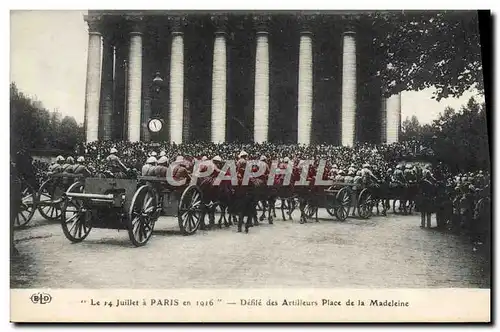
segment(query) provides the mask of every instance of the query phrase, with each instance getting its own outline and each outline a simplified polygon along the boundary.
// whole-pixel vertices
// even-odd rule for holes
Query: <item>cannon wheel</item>
[[[360,192],[358,199],[358,216],[364,219],[368,219],[372,214],[372,210],[374,202],[370,191],[366,188]]]
[[[82,241],[87,237],[90,232],[92,227],[91,223],[92,219],[91,211],[86,208],[82,200],[72,198],[72,199],[65,198],[61,208],[61,223],[64,235],[73,243],[77,243]],[[84,186],[82,182],[75,182],[68,188],[67,192],[81,193],[83,192]]]
[[[61,216],[62,212],[61,207],[61,203],[59,202],[53,203],[60,197],[56,197],[57,191],[59,189],[58,185],[56,181],[52,179],[47,179],[41,186],[37,194],[37,209],[42,216],[43,217],[48,220],[58,220]],[[61,195],[63,192],[63,190],[59,190]]]
[[[348,217],[351,203],[351,195],[350,191],[348,187],[343,187],[337,194],[336,196],[337,206],[335,210],[335,215],[337,219],[341,221],[345,221]]]
[[[22,184],[21,200],[20,205],[17,216],[15,217],[14,224],[14,229],[25,227],[29,223],[33,216],[36,210],[36,197],[37,199],[36,191],[28,184],[23,181]]]
[[[311,202],[307,202],[305,209],[305,213],[307,218],[311,218],[315,215],[317,210],[318,210],[318,207],[316,206],[311,205]]]
[[[198,186],[194,185],[189,185],[184,191],[179,202],[178,209],[178,221],[181,232],[185,235],[190,235],[195,233],[199,227],[202,220],[204,214],[203,212],[202,193]]]
[[[134,246],[139,247],[145,245],[152,235],[155,223],[158,218],[158,196],[154,188],[148,185],[142,185],[135,193],[132,199],[128,216],[128,231],[129,237]]]
[[[326,196],[326,210],[331,217],[335,216],[335,210],[336,206],[335,205],[336,201],[335,196],[331,193],[327,193]],[[331,187],[327,190],[330,191],[334,189]]]

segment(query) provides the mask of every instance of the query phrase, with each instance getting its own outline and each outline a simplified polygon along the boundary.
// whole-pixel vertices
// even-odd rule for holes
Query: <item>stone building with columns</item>
[[[268,142],[283,143],[352,145],[358,142],[389,143],[398,141],[401,119],[401,95],[384,98],[376,73],[379,64],[371,42],[375,33],[373,24],[360,13],[332,12],[326,13],[246,12],[104,11],[91,9],[84,18],[88,25],[89,38],[85,106],[85,124],[86,140],[168,141],[177,143],[199,141],[226,142]],[[151,129],[150,119],[160,119],[160,127]]]

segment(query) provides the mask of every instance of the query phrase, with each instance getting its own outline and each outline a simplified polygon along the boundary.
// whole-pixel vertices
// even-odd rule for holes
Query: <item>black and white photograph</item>
[[[490,322],[492,245],[491,104],[487,97],[492,91],[482,72],[491,72],[491,17],[490,11],[462,10],[246,10],[89,9],[85,10],[10,10],[10,269],[11,321],[177,321],[193,322],[380,321]],[[460,291],[469,291],[485,300],[480,303],[457,297]],[[209,294],[183,296],[180,289]],[[336,290],[368,290],[341,295]],[[99,295],[112,290],[125,291],[119,295]],[[82,292],[64,299],[61,294],[73,291]]]

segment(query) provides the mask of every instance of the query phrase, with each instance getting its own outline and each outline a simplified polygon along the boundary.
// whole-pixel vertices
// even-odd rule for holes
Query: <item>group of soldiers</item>
[[[384,182],[393,186],[402,186],[415,183],[421,179],[425,179],[433,183],[436,181],[429,163],[422,168],[410,163],[396,165],[394,169],[388,167],[384,175],[367,162],[360,166],[353,163],[346,169],[339,168],[337,164],[327,162],[323,178],[332,180],[338,183],[347,183],[373,185]],[[218,154],[210,159],[206,156],[196,158],[190,157],[178,156],[174,159],[168,159],[166,151],[157,152],[151,151],[144,163],[141,170],[134,170],[144,176],[166,178],[168,174],[168,169],[171,162],[176,162],[176,167],[171,171],[174,179],[188,178],[192,174],[194,164],[196,160],[212,163],[214,174],[218,175],[224,163],[223,159]],[[81,174],[87,176],[96,175],[94,170],[86,165],[85,156],[74,157],[70,156],[66,158],[58,156],[55,163],[50,166],[48,174],[59,173],[66,173]],[[132,169],[123,163],[117,149],[113,147],[105,159],[107,174],[112,177],[125,178],[129,175]],[[266,169],[260,177],[268,176],[272,163],[276,162],[278,169],[286,169],[291,162],[294,174],[301,171],[304,164],[304,160],[286,157],[275,160],[269,160],[265,155],[261,155],[258,159]],[[246,151],[241,151],[238,155],[236,162],[238,177],[242,178],[249,155]],[[315,172],[318,168],[318,160],[311,165],[307,164],[309,168],[308,180],[312,180],[316,176]]]

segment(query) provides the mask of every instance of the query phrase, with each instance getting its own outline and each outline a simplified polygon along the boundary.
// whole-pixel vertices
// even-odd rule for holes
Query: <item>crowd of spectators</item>
[[[249,144],[231,143],[224,143],[220,144],[203,142],[187,143],[179,145],[167,143],[133,142],[119,141],[97,141],[77,145],[75,149],[75,157],[84,155],[90,168],[100,171],[104,165],[104,160],[109,154],[111,148],[115,146],[123,163],[134,169],[140,170],[147,158],[154,150],[158,155],[161,151],[165,151],[167,157],[171,161],[175,160],[177,156],[200,158],[204,156],[211,158],[217,155],[226,160],[237,160],[239,152],[243,150],[247,152],[250,159],[259,159],[263,154],[269,160],[277,160],[287,157],[291,159],[316,160],[325,160],[330,163],[334,163],[341,169],[347,170],[352,163],[360,167],[365,163],[369,163],[376,173],[383,173],[389,168],[393,168],[404,157],[414,155],[418,147],[414,142],[404,142],[385,145],[361,144],[351,147],[336,146],[323,144],[319,145],[282,144],[264,143],[260,144],[256,143]]]

